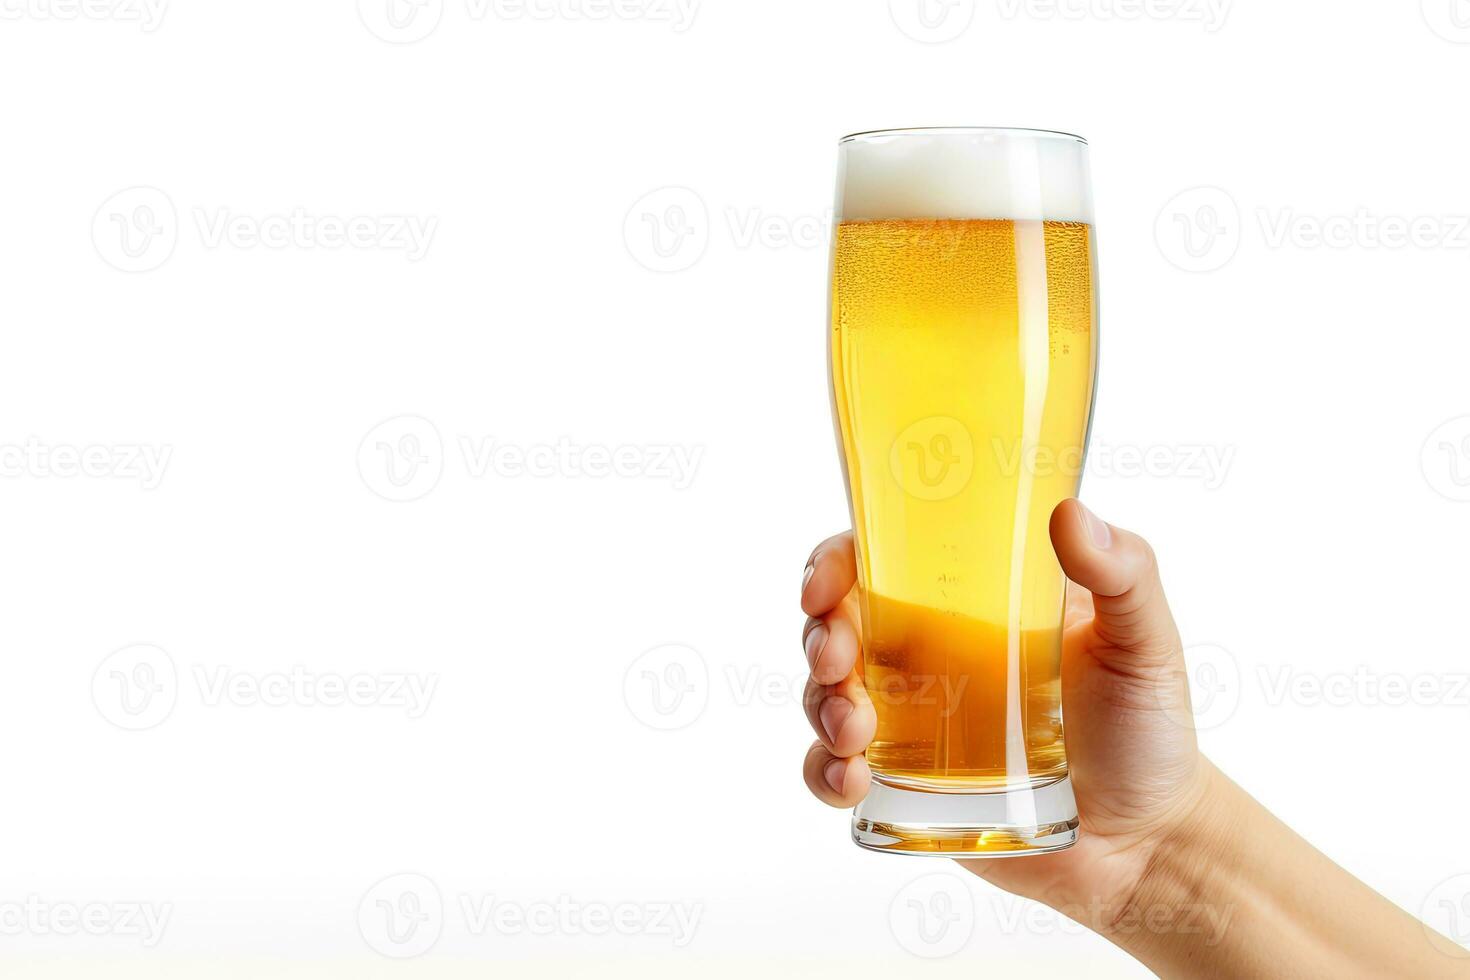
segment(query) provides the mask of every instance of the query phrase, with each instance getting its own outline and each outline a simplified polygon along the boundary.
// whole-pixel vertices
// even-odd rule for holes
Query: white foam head
[[[1020,129],[938,128],[884,131],[847,137],[841,141],[836,215],[840,221],[923,218],[1040,220],[1093,222],[1086,140],[1069,134]]]

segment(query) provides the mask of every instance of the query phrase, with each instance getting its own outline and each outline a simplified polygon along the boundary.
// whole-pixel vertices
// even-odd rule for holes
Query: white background
[[[1215,690],[1203,748],[1274,811],[1350,870],[1416,915],[1466,897],[1469,867],[1463,749],[1470,724],[1463,557],[1470,548],[1466,183],[1470,13],[1462,0],[1388,4],[1123,5],[935,2],[927,30],[916,2],[626,2],[602,19],[592,9],[431,0],[392,28],[384,2],[174,2],[145,15],[123,0],[4,0],[0,36],[4,131],[5,346],[0,394],[0,585],[6,625],[0,716],[7,770],[0,908],[148,905],[169,915],[156,945],[121,924],[90,937],[0,921],[6,973],[167,976],[730,975],[1142,975],[1111,945],[965,876],[911,884],[948,866],[864,854],[848,842],[848,815],[816,804],[802,787],[798,578],[811,546],[847,523],[824,380],[826,236],[837,136],[904,124],[1007,124],[1069,129],[1091,139],[1103,292],[1102,374],[1085,499],[1104,517],[1152,539],[1200,682]],[[677,906],[700,916],[691,936],[471,928],[464,896],[526,910],[558,900],[586,908]],[[382,893],[425,886],[405,872],[430,882],[418,960],[375,930]],[[320,681],[365,676],[372,704],[333,704],[296,690],[262,704],[248,686],[296,670]],[[959,881],[961,917],[941,947],[914,942],[905,903]],[[1429,685],[1428,700],[1276,689],[1281,678],[1324,682],[1356,673]],[[119,699],[139,663],[154,667],[155,700],[137,716]],[[644,671],[679,681],[690,699],[658,715]],[[403,674],[435,684],[424,711],[393,702]],[[622,474],[595,476],[574,458],[622,448]],[[1385,248],[1376,233],[1419,217],[1418,242]],[[411,255],[394,229],[404,217],[433,231]],[[360,244],[331,246],[332,223],[357,218]],[[672,448],[697,463],[684,479],[661,462]],[[153,480],[129,459],[167,453]],[[1316,225],[1348,231],[1330,246],[1310,237]],[[1127,461],[1153,448],[1151,474]]]

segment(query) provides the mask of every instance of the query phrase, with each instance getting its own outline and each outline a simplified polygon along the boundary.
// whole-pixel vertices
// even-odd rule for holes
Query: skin
[[[1105,936],[1163,977],[1358,976],[1470,977],[1470,953],[1431,931],[1330,861],[1216,769],[1199,751],[1193,731],[1182,645],[1164,593],[1154,552],[1140,536],[1101,521],[1074,499],[1059,504],[1049,523],[1053,547],[1070,582],[1063,647],[1062,694],[1069,767],[1081,819],[1080,841],[1062,852],[1001,860],[962,860],[957,863],[1002,889],[1044,903]],[[805,783],[818,800],[848,809],[865,797],[872,778],[863,752],[874,737],[878,717],[862,683],[861,629],[853,539],[848,531],[817,546],[804,570],[801,605],[808,617],[802,637],[810,672],[804,704],[818,739],[808,750],[803,765]]]

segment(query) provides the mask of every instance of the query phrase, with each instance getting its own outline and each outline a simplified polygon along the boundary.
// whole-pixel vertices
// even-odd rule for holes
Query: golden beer
[[[879,146],[880,177],[923,181],[918,192],[847,194],[834,238],[830,346],[831,381],[857,546],[864,649],[864,681],[878,715],[877,735],[867,753],[876,791],[859,809],[854,835],[867,846],[903,851],[983,854],[1055,849],[1075,840],[1075,811],[1066,777],[1059,680],[1065,581],[1047,534],[1051,511],[1078,489],[1094,387],[1096,310],[1093,231],[1079,190],[1054,220],[1028,172],[1030,144],[1057,134],[1007,136],[1021,131],[907,131],[916,148]],[[967,162],[1023,186],[966,192]],[[1038,173],[1057,172],[1043,157],[1060,149],[1035,150]],[[871,173],[854,175],[848,155],[848,180],[875,186]],[[922,819],[883,820],[877,809],[915,815]]]

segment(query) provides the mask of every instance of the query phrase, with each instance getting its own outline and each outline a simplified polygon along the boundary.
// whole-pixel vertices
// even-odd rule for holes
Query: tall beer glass
[[[958,857],[1007,856],[1056,850],[1075,843],[1078,823],[1063,741],[1059,676],[1065,581],[1049,540],[1048,522],[1055,505],[1078,491],[1094,391],[1097,327],[1095,251],[1086,141],[1070,134],[1021,129],[937,128],[860,133],[841,140],[832,275],[829,371],[857,550],[865,685],[877,711],[878,729],[867,756],[875,781],[852,818],[855,842],[876,850]]]

